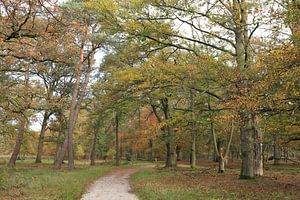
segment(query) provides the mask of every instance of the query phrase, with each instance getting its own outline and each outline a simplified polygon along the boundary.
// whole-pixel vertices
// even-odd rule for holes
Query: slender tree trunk
[[[147,157],[148,161],[153,161],[153,143],[152,139],[149,139],[148,142],[149,151],[148,154],[148,159]]]
[[[116,166],[119,166],[120,162],[120,151],[119,136],[119,115],[120,114],[116,113],[115,118],[115,135],[116,139],[115,137],[116,144],[115,149],[116,149],[115,160]]]
[[[25,131],[26,124],[26,120],[25,116],[21,116],[19,122],[20,120],[20,126],[18,130],[18,134],[15,145],[13,152],[8,163],[8,167],[13,168],[15,165],[17,159],[19,155]]]
[[[279,139],[277,134],[275,134],[274,137],[274,155],[273,153],[274,161],[274,165],[278,165],[280,164],[281,154],[280,150]]]
[[[191,137],[192,135],[191,148],[191,158],[190,165],[192,166],[190,166],[193,170],[196,166],[196,125],[194,113],[193,113],[192,124],[192,128],[191,132],[192,130]],[[194,111],[194,97],[191,89],[190,91],[190,108],[191,112],[195,112]]]
[[[218,159],[219,166],[218,173],[223,173],[224,171],[225,166],[223,166],[223,170],[221,170],[223,158],[221,150],[221,142],[219,139],[218,142],[215,134],[214,125],[212,121],[211,123],[211,132],[213,137],[214,147],[216,154],[216,155]],[[210,109],[210,104],[209,106],[209,111]]]
[[[68,152],[68,169],[70,170],[74,169],[74,161],[73,140],[73,136],[76,123],[80,109],[81,103],[85,95],[87,86],[89,81],[90,73],[91,73],[92,61],[94,57],[94,53],[93,51],[87,59],[88,62],[87,67],[87,71],[86,69],[84,80],[81,91],[80,90],[80,82],[81,76],[83,72],[84,56],[84,45],[82,45],[80,52],[80,62],[78,68],[77,68],[75,85],[72,94],[72,98],[71,102],[69,119],[67,133],[65,140],[59,153],[57,157],[57,161],[55,165],[55,168],[61,168],[61,164],[62,164],[65,153]]]
[[[212,144],[211,139],[209,139],[208,144],[207,158],[207,160],[210,160],[211,156],[210,157],[211,151],[211,146]]]
[[[40,134],[40,135],[38,143],[37,154],[36,158],[35,163],[41,163],[42,161],[43,147],[45,134],[48,120],[50,115],[49,115],[48,111],[45,111],[44,115],[41,129]]]
[[[96,147],[98,139],[98,131],[95,131],[93,141],[91,152],[90,159],[90,165],[93,165],[91,166],[95,165],[96,151]]]
[[[176,160],[178,161],[182,160],[181,148],[178,144],[176,147]]]
[[[192,139],[191,150],[191,160],[190,164],[192,169],[194,169],[196,166],[196,135],[193,131],[192,135]]]
[[[20,126],[18,130],[18,135],[16,139],[15,146],[12,154],[8,163],[8,167],[13,168],[19,155],[26,127],[27,118],[26,117],[26,111],[28,102],[28,98],[26,95],[28,94],[25,94],[24,99],[24,105],[20,105],[24,108],[21,109],[19,120],[20,124]],[[26,68],[24,84],[24,88],[25,90],[28,88],[29,84],[29,66],[26,67]]]
[[[76,79],[74,88],[72,92],[72,98],[70,108],[68,127],[67,133],[60,152],[59,152],[57,157],[57,161],[55,164],[55,168],[61,168],[61,165],[67,149],[68,149],[68,158],[69,160],[68,165],[69,169],[75,168],[74,167],[74,160],[72,144],[73,132],[74,127],[76,119],[75,118],[76,108],[80,109],[77,105],[78,95],[80,87],[80,81],[82,73],[84,61],[84,44],[82,44],[82,46],[80,50],[80,62],[76,71]]]

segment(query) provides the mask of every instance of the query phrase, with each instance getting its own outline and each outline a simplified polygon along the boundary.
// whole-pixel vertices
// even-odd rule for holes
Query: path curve
[[[134,168],[126,168],[114,170],[114,171],[102,177],[93,183],[88,189],[86,193],[82,196],[81,200],[138,200],[138,198],[135,194],[131,193],[131,189],[129,181],[130,175],[144,168],[142,167],[138,167]]]

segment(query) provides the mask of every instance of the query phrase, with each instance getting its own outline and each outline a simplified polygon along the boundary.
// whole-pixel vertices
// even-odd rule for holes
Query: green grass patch
[[[19,200],[17,199],[44,200],[70,200],[79,199],[82,194],[85,190],[88,184],[92,182],[95,178],[99,177],[105,173],[111,171],[114,167],[108,165],[92,166],[84,164],[77,164],[76,169],[72,171],[62,170],[54,170],[50,162],[46,162],[40,165],[31,164],[32,162],[27,160],[19,162],[14,170],[9,169],[4,165],[0,166],[0,200],[12,199]]]

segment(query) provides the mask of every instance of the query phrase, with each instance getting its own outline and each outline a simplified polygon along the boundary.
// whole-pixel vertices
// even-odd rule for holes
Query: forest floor
[[[217,174],[217,163],[206,161],[201,161],[198,168],[194,170],[188,168],[187,163],[180,163],[179,167],[172,169],[168,169],[160,167],[153,169],[146,169],[137,173],[132,176],[132,185],[134,193],[136,193],[140,200],[149,199],[169,200],[210,199],[271,199],[300,199],[300,165],[284,164],[278,166],[266,165],[265,169],[265,173],[263,177],[258,177],[252,180],[243,180],[239,179],[239,163],[234,163],[229,166],[224,174]]]
[[[88,162],[82,161],[76,161],[76,169],[70,172],[66,168],[65,164],[61,170],[54,170],[52,164],[52,160],[45,160],[43,164],[33,164],[33,160],[26,160],[22,161],[18,161],[15,170],[8,169],[4,163],[0,164],[0,200],[73,200],[82,198],[83,200],[96,199],[92,194],[105,195],[104,199],[123,199],[132,200],[141,199],[161,200],[218,199],[299,199],[300,195],[300,166],[285,163],[278,166],[268,165],[265,166],[265,173],[263,177],[258,177],[253,180],[239,180],[239,163],[230,163],[224,174],[217,174],[217,164],[209,161],[201,161],[197,163],[198,167],[194,170],[190,169],[187,162],[179,162],[179,167],[170,169],[163,168],[163,163],[157,162],[155,169],[152,164],[141,162],[122,162],[121,166],[117,168],[109,163],[98,164],[95,166],[89,166]],[[86,191],[88,192],[83,196],[81,195]]]
[[[67,170],[67,165],[63,165],[62,170],[57,170],[53,169],[52,160],[44,160],[42,164],[33,164],[35,160],[21,160],[17,162],[15,169],[8,169],[5,163],[0,163],[0,199],[3,200],[70,200],[79,199],[86,190],[89,185],[100,177],[116,169],[117,168],[110,163],[99,163],[95,166],[89,166],[89,161],[76,161],[76,168],[71,172]],[[125,163],[120,168],[132,167],[131,163]]]

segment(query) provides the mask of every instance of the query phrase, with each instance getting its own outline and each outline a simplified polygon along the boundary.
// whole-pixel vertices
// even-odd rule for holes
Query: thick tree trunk
[[[12,154],[8,163],[8,167],[9,167],[13,168],[15,165],[17,159],[19,155],[25,131],[26,124],[26,120],[25,116],[21,116],[19,122],[20,120],[20,126],[18,130],[18,137],[17,135],[15,146]]]
[[[258,125],[257,125],[258,123],[256,122],[257,128],[256,126],[255,133],[255,152],[255,175],[258,176],[263,176],[263,150],[262,135],[263,135],[262,131]]]
[[[239,85],[242,95],[246,96],[248,95],[246,91],[249,89],[249,83],[247,79],[244,79],[244,74],[250,66],[251,60],[251,53],[249,44],[250,40],[249,35],[248,36],[249,31],[247,25],[247,2],[244,0],[239,0],[241,1],[234,0],[232,4],[233,8],[232,13],[235,26],[234,30],[235,36],[235,44],[237,69],[242,75]],[[254,178],[254,143],[253,139],[255,132],[254,122],[254,118],[251,113],[251,111],[241,110],[240,113],[240,117],[242,121],[242,126],[240,129],[241,151],[242,161],[240,179],[250,179]]]
[[[250,179],[254,178],[254,141],[255,129],[253,115],[250,114],[246,115],[244,114],[240,117],[243,119],[243,123],[241,129],[240,128],[241,147],[241,151],[242,161],[240,178],[243,179]]]
[[[58,158],[62,148],[64,139],[63,137],[65,134],[65,122],[64,117],[62,112],[60,112],[58,116],[58,120],[60,124],[58,135],[57,134],[56,149],[54,159],[54,166],[58,165]]]
[[[43,147],[45,134],[48,120],[50,115],[49,115],[47,111],[45,111],[43,120],[41,129],[38,143],[37,154],[36,158],[35,163],[41,163],[42,161]]]
[[[115,162],[116,166],[119,166],[120,162],[120,151],[119,136],[119,115],[120,114],[116,113],[115,120],[115,143],[116,141],[115,148],[116,153],[115,156]]]
[[[219,162],[218,160],[219,164],[218,173],[224,173],[225,171],[225,160],[221,154],[219,157]]]
[[[165,167],[173,167],[174,165],[174,148],[172,144],[170,143],[172,142],[167,142],[166,145],[167,150]]]
[[[171,167],[176,166],[176,155],[174,151],[175,149],[173,142],[173,130],[171,126],[169,125],[167,125],[164,129],[166,136],[165,141],[166,139],[166,145],[167,151],[165,167]],[[167,120],[171,118],[171,114],[170,114],[168,98],[163,98],[161,101],[162,108],[164,115],[164,119]]]

